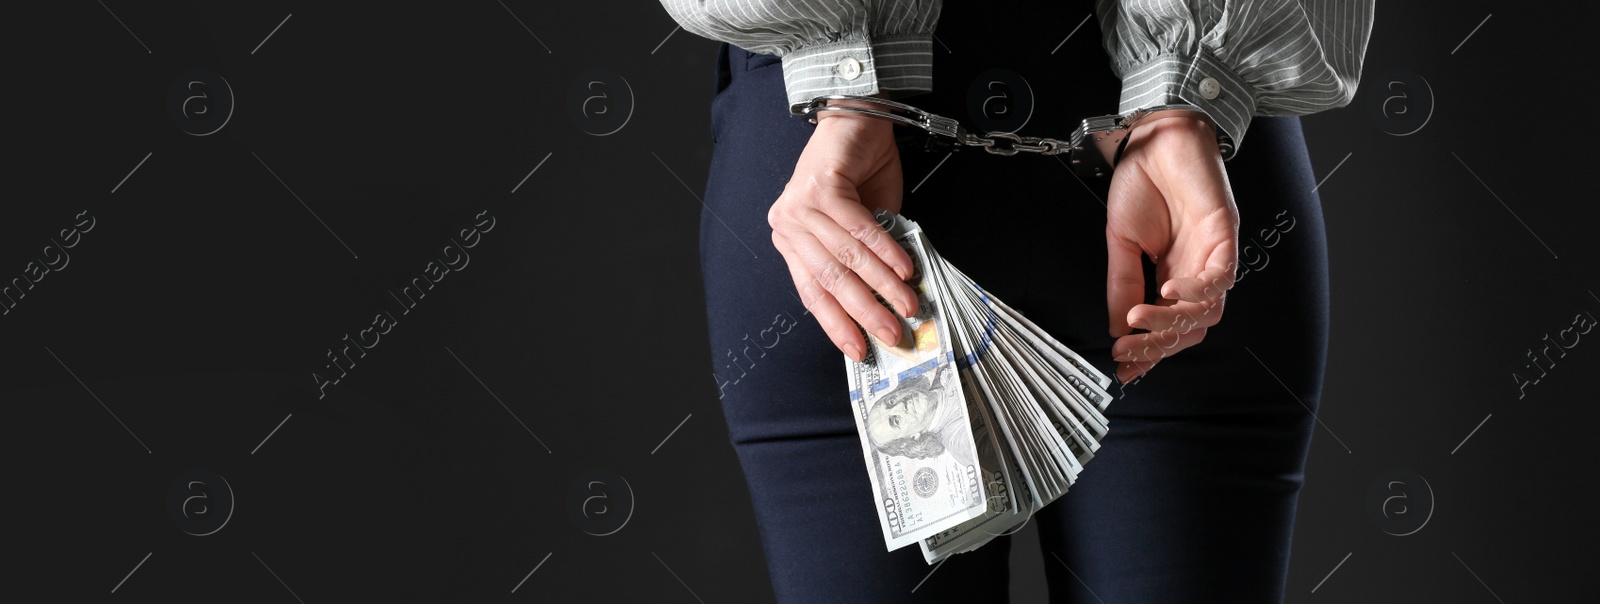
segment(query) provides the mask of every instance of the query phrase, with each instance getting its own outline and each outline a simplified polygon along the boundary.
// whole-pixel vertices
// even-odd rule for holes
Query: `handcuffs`
[[[975,133],[962,126],[957,120],[928,112],[909,105],[878,97],[842,94],[823,95],[795,106],[791,113],[804,116],[814,125],[826,111],[844,111],[872,116],[917,128],[931,135],[925,141],[926,149],[955,151],[968,146],[980,147],[990,154],[1008,156],[1023,152],[1051,155],[1069,154],[1069,165],[1078,175],[1103,178],[1110,176],[1125,147],[1132,128],[1139,124],[1171,117],[1191,117],[1205,121],[1218,135],[1218,146],[1224,159],[1231,157],[1234,149],[1231,139],[1221,132],[1211,118],[1197,106],[1185,104],[1164,105],[1122,113],[1084,119],[1066,140],[1020,135],[1008,132]],[[858,101],[883,106],[884,110],[832,104],[836,100]]]

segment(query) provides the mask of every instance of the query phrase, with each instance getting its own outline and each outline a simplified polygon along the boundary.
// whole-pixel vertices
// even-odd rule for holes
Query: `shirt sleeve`
[[[1374,12],[1374,0],[1098,0],[1096,10],[1114,72],[1122,79],[1119,112],[1181,102],[1198,106],[1209,115],[1236,151],[1253,115],[1301,115],[1344,106],[1355,96]]]
[[[932,86],[932,37],[942,5],[941,0],[659,0],[685,31],[751,51],[780,57],[791,113],[798,113],[800,106],[817,96],[832,94],[878,95],[893,99],[930,91]]]

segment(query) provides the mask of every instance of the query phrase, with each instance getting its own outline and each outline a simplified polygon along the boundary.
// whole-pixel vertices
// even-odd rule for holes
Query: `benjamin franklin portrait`
[[[869,407],[866,420],[868,438],[876,449],[884,454],[919,459],[935,457],[947,451],[959,462],[966,465],[974,465],[976,461],[970,458],[972,435],[961,399],[957,394],[958,385],[953,367],[947,366],[939,370],[904,380],[882,395]]]

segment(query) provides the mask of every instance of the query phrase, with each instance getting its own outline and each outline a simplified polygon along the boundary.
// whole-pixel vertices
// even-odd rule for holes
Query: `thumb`
[[[1106,289],[1109,318],[1109,332],[1112,337],[1122,337],[1130,334],[1132,330],[1127,321],[1127,316],[1132,309],[1144,300],[1144,280],[1141,260],[1142,250],[1138,244],[1118,233],[1112,225],[1108,224],[1107,231],[1108,264]]]

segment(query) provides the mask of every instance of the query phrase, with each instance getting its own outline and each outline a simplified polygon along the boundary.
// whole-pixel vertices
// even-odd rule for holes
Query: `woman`
[[[1342,106],[1353,97],[1372,17],[1372,3],[1265,0],[1247,2],[941,3],[936,0],[662,0],[683,29],[721,41],[712,122],[716,144],[702,219],[702,263],[717,380],[732,439],[746,474],[776,595],[792,602],[997,601],[1007,593],[1006,539],[951,559],[931,576],[916,547],[885,552],[849,406],[840,354],[861,359],[865,331],[890,342],[900,338],[898,323],[873,294],[910,313],[909,260],[877,227],[870,212],[887,208],[917,221],[950,262],[1118,379],[1107,441],[1071,492],[1037,514],[1053,601],[1281,601],[1296,500],[1320,389],[1327,331],[1327,265],[1320,206],[1297,117],[1254,117],[1302,114]],[[1135,128],[1109,182],[1079,180],[1057,157],[926,153],[896,143],[890,122],[834,111],[813,125],[789,114],[792,107],[831,92],[883,96],[963,121],[1024,126],[1020,133],[1064,137],[1085,117],[1176,103],[1196,105],[1205,115],[1162,119]],[[750,336],[781,324],[782,340],[749,346]],[[1100,28],[1082,27],[1093,12]],[[1226,296],[1229,321],[1219,328]]]

